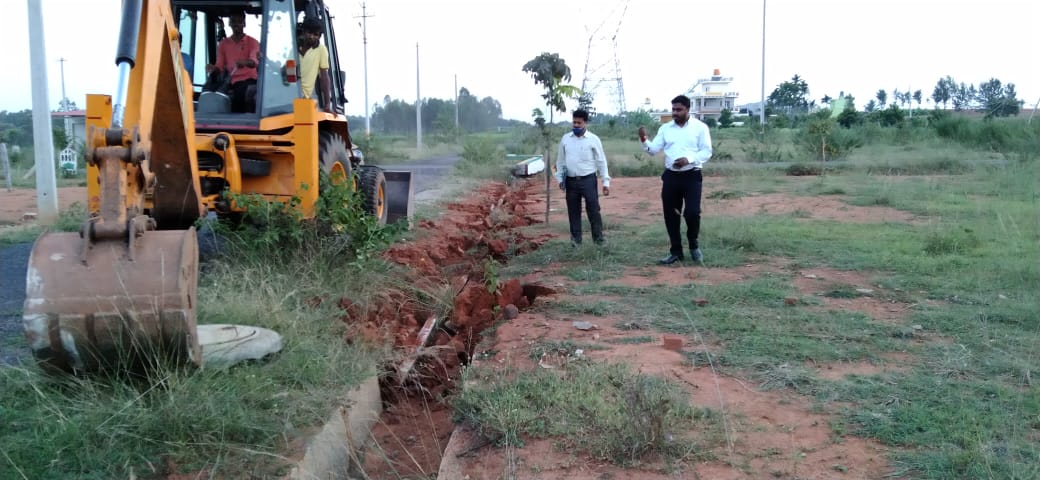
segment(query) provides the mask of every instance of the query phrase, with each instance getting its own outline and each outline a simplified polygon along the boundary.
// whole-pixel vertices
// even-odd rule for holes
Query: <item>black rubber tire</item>
[[[345,142],[342,137],[338,134],[330,132],[321,132],[319,136],[319,160],[323,171],[329,175],[331,181],[337,181],[331,176],[336,166],[341,166],[347,180],[351,182],[353,187],[357,187],[355,181],[350,160],[350,155]]]
[[[365,212],[373,216],[377,219],[379,225],[386,225],[388,216],[388,210],[386,202],[386,180],[383,171],[380,167],[368,165],[362,165],[358,167],[359,171],[360,188],[363,201],[362,201]]]

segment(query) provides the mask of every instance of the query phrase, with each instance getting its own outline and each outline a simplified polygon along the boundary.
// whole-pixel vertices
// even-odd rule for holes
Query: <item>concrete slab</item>
[[[196,329],[200,345],[202,349],[203,367],[226,368],[246,360],[258,360],[270,354],[280,351],[282,346],[280,335],[274,331],[260,327],[224,324],[199,324]]]
[[[287,480],[347,480],[353,478],[365,478],[359,469],[363,458],[363,449],[369,438],[372,426],[380,417],[382,405],[377,377],[372,376],[348,395],[346,405],[335,410],[320,431],[307,442],[303,458],[292,468]]]

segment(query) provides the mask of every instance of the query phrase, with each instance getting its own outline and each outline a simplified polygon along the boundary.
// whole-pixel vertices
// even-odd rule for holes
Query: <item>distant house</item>
[[[719,69],[715,69],[711,77],[699,79],[685,94],[691,99],[691,114],[702,121],[708,118],[718,118],[724,108],[735,112],[738,92],[731,90],[730,85],[734,78],[721,76]]]
[[[736,101],[739,96],[737,92],[729,89],[734,77],[725,77],[721,75],[719,69],[715,69],[711,77],[698,79],[694,84],[685,94],[691,101],[691,116],[701,120],[705,120],[711,118],[718,119],[724,109],[737,113]],[[654,110],[650,113],[664,123],[672,119],[670,110]]]
[[[69,138],[70,143],[74,145],[82,145],[85,141],[85,122],[86,114],[85,110],[78,110],[60,111],[51,113],[53,119],[64,119],[64,126]]]
[[[82,148],[85,142],[85,110],[70,110],[66,111],[52,112],[52,118],[58,119],[62,119],[68,142],[58,154],[58,165],[64,175],[76,175],[79,171]]]

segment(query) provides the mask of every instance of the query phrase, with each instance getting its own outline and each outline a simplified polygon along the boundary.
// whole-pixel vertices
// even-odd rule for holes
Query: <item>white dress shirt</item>
[[[674,120],[662,125],[653,139],[643,142],[644,151],[652,156],[663,150],[665,155],[665,166],[666,170],[683,171],[694,169],[701,169],[704,163],[708,161],[712,154],[712,144],[708,127],[697,119],[690,117],[684,126],[677,125]],[[673,168],[674,160],[686,157],[689,163],[681,168]]]
[[[565,177],[580,177],[599,172],[604,187],[609,187],[610,181],[606,156],[601,142],[598,136],[586,130],[583,136],[576,136],[572,131],[565,134],[560,142],[556,165],[557,171],[555,176],[558,183],[563,183]]]

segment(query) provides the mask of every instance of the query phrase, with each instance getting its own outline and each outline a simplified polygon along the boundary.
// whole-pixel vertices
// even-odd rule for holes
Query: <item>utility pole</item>
[[[456,132],[459,132],[459,111],[458,96],[457,73],[454,76],[454,86],[455,94],[454,98],[455,108],[455,124]]]
[[[367,18],[374,17],[366,14],[366,4],[362,1],[362,21],[361,23],[363,36],[364,56],[364,86],[365,118],[365,125],[366,139],[370,138],[371,134],[369,108],[370,108],[368,93],[367,59]]]
[[[9,193],[12,189],[12,183],[9,159],[7,149],[7,143],[0,143],[0,164],[2,164],[3,171],[6,183],[6,188]]]
[[[60,111],[67,112],[71,110],[69,101],[66,92],[65,87],[64,64],[67,60],[62,57],[59,59],[61,75],[62,98]],[[68,147],[72,140],[72,135],[70,122],[71,122],[70,118],[66,112],[63,117],[63,125],[66,136],[67,146]]]
[[[64,73],[64,64],[66,60],[63,57],[59,59],[61,76],[62,99],[61,100],[61,111],[69,111],[68,102],[65,88]]]
[[[762,40],[762,56],[761,61],[762,65],[761,80],[761,94],[760,117],[760,124],[764,130],[766,122],[766,116],[765,112],[766,108],[765,85],[765,59],[766,37],[765,35],[766,31],[766,0],[763,0]]]
[[[43,25],[42,0],[28,0],[28,21],[32,91],[32,110],[38,219],[42,225],[51,225],[56,221],[58,214],[58,205],[56,191],[55,162],[48,94],[47,89],[46,54]]]
[[[422,134],[421,111],[420,81],[419,58],[419,44],[417,41],[416,46],[416,67],[417,79],[416,83],[417,91],[417,98],[415,107],[416,111],[417,141],[416,145],[417,151],[422,151]]]

